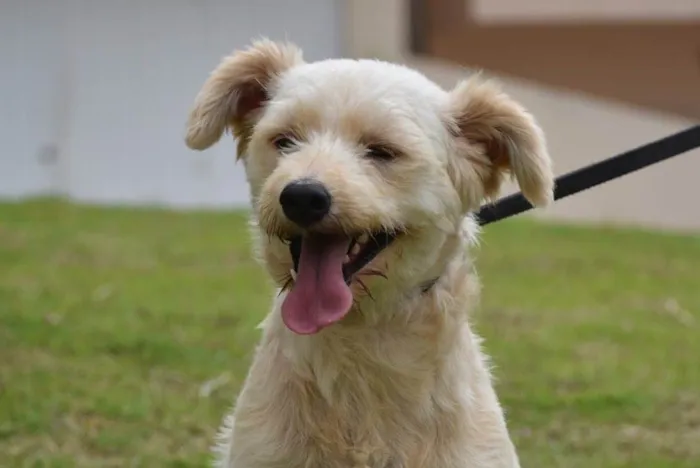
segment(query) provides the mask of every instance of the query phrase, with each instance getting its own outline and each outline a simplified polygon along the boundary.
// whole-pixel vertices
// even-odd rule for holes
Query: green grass
[[[174,213],[166,211],[79,207],[52,200],[0,205],[0,467],[204,466],[209,459],[208,448],[221,417],[228,410],[243,379],[258,332],[253,328],[269,307],[271,288],[258,266],[252,261],[245,217],[239,213]],[[496,366],[497,384],[524,467],[700,467],[700,238],[624,230],[560,227],[520,219],[487,227],[477,256],[484,287],[482,305],[474,321]]]

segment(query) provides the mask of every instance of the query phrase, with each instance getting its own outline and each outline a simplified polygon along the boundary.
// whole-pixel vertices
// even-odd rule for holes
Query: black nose
[[[301,180],[290,183],[282,190],[279,200],[284,212],[288,219],[301,227],[308,227],[321,220],[329,213],[331,206],[331,196],[327,189],[321,183],[310,180]]]

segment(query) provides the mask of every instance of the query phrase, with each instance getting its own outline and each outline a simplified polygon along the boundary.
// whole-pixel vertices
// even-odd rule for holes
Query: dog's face
[[[298,333],[314,333],[341,319],[366,296],[398,294],[440,273],[446,261],[442,251],[447,238],[454,236],[466,214],[497,193],[504,175],[511,171],[532,204],[546,204],[552,197],[553,177],[543,135],[529,114],[490,84],[469,80],[448,93],[417,72],[401,66],[370,60],[331,60],[306,64],[295,46],[262,41],[225,59],[212,73],[197,98],[189,120],[187,142],[191,148],[204,149],[216,142],[228,127],[238,137],[239,153],[245,164],[264,263],[275,281],[287,290],[281,310],[286,326]]]

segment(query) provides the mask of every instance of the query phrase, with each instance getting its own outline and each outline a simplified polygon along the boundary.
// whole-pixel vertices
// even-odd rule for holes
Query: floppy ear
[[[451,91],[449,113],[450,127],[456,138],[456,150],[450,165],[450,173],[461,197],[465,210],[475,210],[483,200],[496,197],[506,175],[514,176],[524,196],[535,206],[546,206],[553,198],[554,180],[551,161],[543,132],[531,114],[493,84],[483,81],[478,77],[460,83]]]
[[[186,143],[191,149],[204,150],[217,142],[228,127],[232,129],[234,134],[239,140],[239,157],[245,145],[253,117],[269,98],[269,88],[276,78],[289,69],[303,62],[301,50],[292,44],[261,40],[253,43],[247,50],[237,51],[223,59],[206,81],[197,96],[188,120],[186,136]]]

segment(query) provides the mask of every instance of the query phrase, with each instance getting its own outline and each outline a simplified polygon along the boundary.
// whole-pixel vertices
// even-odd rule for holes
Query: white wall
[[[0,197],[13,197],[47,193],[63,193],[77,200],[112,203],[162,204],[177,206],[225,206],[247,204],[248,194],[241,167],[235,165],[235,149],[230,137],[203,153],[188,151],[183,142],[184,122],[197,90],[222,56],[262,35],[277,39],[290,39],[302,46],[311,61],[341,54],[340,0],[120,0],[3,0],[0,16],[0,102]]]
[[[0,11],[0,117],[0,196],[36,194],[56,190],[58,183],[56,165],[52,163],[60,125],[57,113],[59,102],[59,75],[61,48],[60,39],[60,24],[54,20],[60,12],[56,2],[43,2],[26,0],[26,4],[34,3],[35,8],[21,8],[22,0],[3,0]]]

